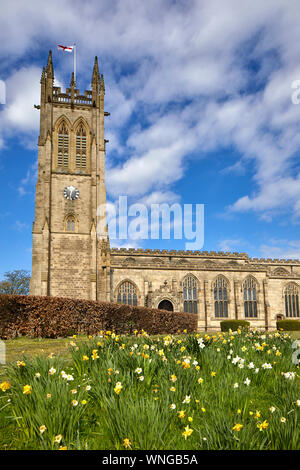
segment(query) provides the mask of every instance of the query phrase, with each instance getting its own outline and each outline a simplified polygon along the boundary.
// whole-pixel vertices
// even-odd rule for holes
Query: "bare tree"
[[[9,294],[28,295],[29,292],[30,272],[25,270],[13,270],[15,271],[6,272],[4,275],[4,279],[0,282],[0,294]]]

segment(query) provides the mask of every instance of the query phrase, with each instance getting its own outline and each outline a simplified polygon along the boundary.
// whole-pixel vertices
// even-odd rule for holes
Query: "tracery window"
[[[197,284],[196,279],[192,276],[186,276],[183,282],[183,294],[184,308],[184,312],[195,313],[197,313]]]
[[[285,311],[286,317],[299,317],[299,289],[295,284],[291,283],[286,287],[285,292]]]
[[[69,215],[71,216],[68,216],[65,222],[65,230],[68,232],[75,232],[76,230],[76,220],[74,216],[73,215]]]
[[[62,123],[59,128],[58,133],[58,157],[57,164],[59,168],[68,168],[69,162],[69,134],[68,129],[64,121]]]
[[[131,282],[127,281],[125,281],[119,286],[118,291],[117,298],[117,302],[120,303],[136,306],[137,304],[137,295],[135,287]]]
[[[220,318],[228,317],[228,284],[226,280],[221,276],[217,276],[219,277],[215,280],[213,287],[214,291],[214,303],[215,317]]]
[[[252,278],[247,278],[243,285],[244,297],[244,307],[245,317],[253,318],[258,316],[257,303],[257,285],[256,281]]]
[[[77,130],[76,135],[76,169],[84,169],[86,168],[87,156],[87,140],[86,133],[85,129],[82,124],[81,124]]]

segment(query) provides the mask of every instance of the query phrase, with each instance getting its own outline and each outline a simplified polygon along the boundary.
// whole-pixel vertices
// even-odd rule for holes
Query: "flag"
[[[67,52],[71,52],[73,51],[73,47],[75,46],[65,46],[59,45],[57,46],[58,50],[62,50]]]

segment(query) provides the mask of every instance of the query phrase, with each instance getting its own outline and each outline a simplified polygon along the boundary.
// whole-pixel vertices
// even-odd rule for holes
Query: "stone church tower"
[[[103,77],[99,72],[97,57],[95,59],[92,77],[92,90],[81,95],[72,76],[69,88],[63,93],[60,88],[54,86],[54,69],[50,50],[47,66],[42,72],[41,83],[40,114],[40,133],[38,143],[38,176],[36,188],[35,219],[33,226],[32,274],[30,286],[30,294],[81,298],[97,300],[105,300],[109,294],[109,274],[108,269],[110,254],[104,208],[106,203],[104,117],[109,114],[104,112],[104,97],[105,91]],[[98,225],[98,238],[96,233]]]
[[[43,69],[41,80],[40,122],[38,166],[35,215],[33,230],[32,275],[29,294],[99,300],[188,312],[197,315],[199,329],[207,330],[218,329],[223,318],[245,319],[258,328],[274,329],[278,318],[300,318],[300,260],[289,260],[251,258],[245,253],[110,248],[106,223],[105,156],[104,117],[109,114],[104,111],[104,82],[99,73],[97,57],[95,61],[92,76],[92,90],[81,95],[72,76],[70,86],[64,94],[59,87],[54,87],[54,75],[51,51],[50,51],[46,70]]]

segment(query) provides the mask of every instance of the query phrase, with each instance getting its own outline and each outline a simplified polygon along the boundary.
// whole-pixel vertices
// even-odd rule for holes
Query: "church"
[[[104,110],[105,89],[103,76],[99,72],[97,57],[95,59],[92,73],[91,88],[80,95],[72,73],[70,85],[64,92],[54,85],[54,70],[50,51],[46,68],[42,70],[41,80],[40,115],[40,131],[38,141],[38,174],[35,199],[35,219],[33,224],[32,273],[30,288],[30,295],[55,296],[123,303],[175,311],[189,312],[197,316],[199,330],[219,329],[222,319],[246,319],[255,327],[270,329],[276,328],[276,320],[284,318],[299,318],[300,260],[265,259],[251,258],[245,253],[135,249],[111,249],[104,214],[98,215],[97,208],[106,204],[105,173],[106,142],[104,135],[104,122],[109,113]],[[101,233],[96,229],[100,220],[103,229]]]

